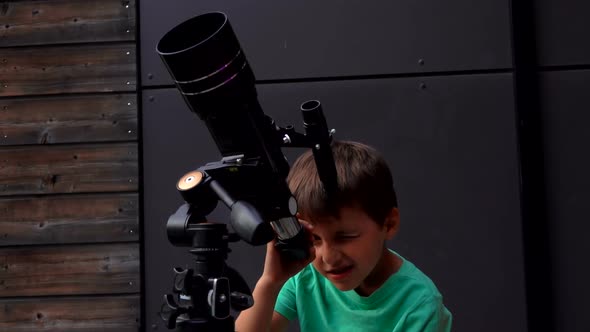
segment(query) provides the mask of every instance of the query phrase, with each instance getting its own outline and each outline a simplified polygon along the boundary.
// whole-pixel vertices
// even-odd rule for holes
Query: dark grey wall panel
[[[518,182],[518,171],[511,74],[458,76],[258,85],[260,100],[266,112],[282,125],[293,124],[302,131],[299,104],[310,99],[321,99],[330,126],[337,128],[337,138],[359,140],[374,145],[383,152],[392,167],[400,200],[402,227],[399,236],[391,242],[391,247],[414,262],[436,282],[445,297],[446,304],[455,314],[455,331],[492,331],[521,332],[526,330]],[[185,249],[172,248],[165,238],[165,221],[181,202],[174,188],[176,181],[182,174],[220,157],[203,124],[187,110],[176,90],[145,90],[143,126],[144,148],[146,311],[148,326],[154,322],[163,295],[171,286],[171,266],[191,264]],[[241,242],[230,256],[228,262],[239,270],[252,287],[262,270],[264,247],[253,248]],[[221,221],[228,220],[227,210],[220,208],[211,218]],[[286,150],[291,161],[300,151]]]
[[[163,85],[171,82],[155,51],[156,44],[162,36],[174,26],[191,17],[210,11],[226,11],[258,79],[262,80],[275,79],[321,77],[417,72],[507,68],[511,67],[509,20],[509,1],[479,0],[476,7],[471,0],[438,0],[397,2],[391,1],[278,1],[264,0],[246,3],[237,0],[211,1],[172,0],[168,1],[146,0],[141,3],[141,12],[142,76],[144,85]]]
[[[539,64],[544,66],[555,65],[571,65],[590,64],[590,43],[588,43],[588,33],[590,30],[590,2],[586,0],[567,0],[563,1],[543,0],[535,1],[534,7],[536,18],[537,40],[538,48]]]
[[[546,166],[546,179],[548,198],[547,210],[549,214],[553,273],[557,331],[562,332],[578,332],[587,331],[590,324],[590,318],[587,314],[590,310],[588,299],[590,295],[590,266],[586,262],[586,255],[590,252],[588,206],[590,199],[590,156],[589,152],[590,132],[587,127],[590,122],[590,97],[588,93],[588,85],[590,81],[590,70],[577,71],[548,72],[541,75],[541,92],[544,127]]]

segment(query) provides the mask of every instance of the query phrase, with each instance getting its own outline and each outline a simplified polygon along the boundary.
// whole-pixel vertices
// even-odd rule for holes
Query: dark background
[[[163,1],[145,0],[140,3],[142,125],[145,295],[145,329],[166,330],[157,317],[163,295],[172,287],[172,266],[192,266],[186,248],[175,248],[167,242],[165,226],[169,215],[183,202],[174,187],[180,176],[220,157],[206,127],[186,107],[155,51],[156,42],[170,29],[186,19],[211,11],[226,12],[257,78],[259,98],[265,112],[282,125],[292,124],[302,131],[299,105],[309,99],[321,100],[330,127],[337,128],[336,138],[366,142],[383,152],[391,166],[399,198],[403,228],[389,246],[413,262],[435,281],[454,316],[454,331],[586,331],[590,269],[583,263],[590,246],[584,238],[589,229],[584,202],[590,198],[588,169],[590,162],[587,151],[588,95],[590,47],[587,41],[589,3],[582,1],[511,1],[483,0],[476,3],[467,0],[394,2],[386,1],[289,1]],[[241,243],[234,244],[228,261],[253,287],[262,270],[264,249]],[[228,221],[228,211],[221,206],[210,218],[223,222]],[[292,162],[301,150],[284,150]]]

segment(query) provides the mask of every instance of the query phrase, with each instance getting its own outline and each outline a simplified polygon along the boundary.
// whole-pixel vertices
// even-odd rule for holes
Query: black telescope
[[[276,238],[278,250],[289,259],[304,259],[308,257],[310,243],[296,216],[297,204],[286,182],[290,167],[281,149],[285,147],[307,147],[312,149],[321,182],[328,197],[337,189],[337,176],[330,146],[334,130],[329,132],[320,102],[316,100],[307,101],[301,105],[305,134],[297,133],[293,126],[281,127],[270,117],[264,113],[257,98],[254,74],[225,14],[219,11],[197,16],[178,25],[164,35],[157,45],[157,50],[189,108],[205,123],[222,156],[221,160],[209,163],[185,174],[177,183],[177,189],[186,203],[168,219],[167,230],[169,241],[178,246],[190,246],[197,262],[196,272],[176,270],[177,275],[187,279],[184,288],[176,287],[175,291],[191,298],[193,303],[198,299],[209,297],[210,315],[199,309],[188,309],[177,304],[169,297],[165,298],[169,307],[175,311],[168,323],[170,329],[177,324],[189,328],[200,326],[210,330],[233,329],[233,322],[228,321],[230,299],[237,299],[239,309],[245,308],[244,291],[237,294],[229,293],[229,281],[238,283],[243,291],[245,283],[240,279],[235,271],[228,278],[224,273],[230,271],[223,262],[227,255],[227,242],[237,240],[220,227],[207,221],[206,217],[220,200],[231,210],[231,224],[238,237],[253,245],[265,244]],[[208,294],[197,290],[204,287],[214,287]]]
[[[223,156],[242,154],[247,158],[253,156],[269,153],[269,162],[278,162],[275,157],[282,153],[271,143],[275,138],[255,135],[274,135],[265,128],[259,128],[263,122],[264,114],[258,102],[254,75],[242,49],[225,14],[221,13],[207,13],[180,24],[165,35],[159,43],[157,49],[189,107],[205,122]],[[272,165],[283,173],[288,172],[288,164],[279,161],[279,165]]]
[[[232,225],[243,239],[255,245],[269,242],[268,231],[262,229],[271,225],[280,240],[287,241],[301,232],[301,227],[295,215],[297,206],[285,182],[289,169],[289,165],[280,147],[313,147],[322,182],[329,191],[336,186],[336,172],[330,148],[331,135],[328,130],[321,106],[318,101],[307,101],[302,106],[306,135],[297,134],[292,127],[280,128],[263,111],[258,101],[254,75],[243,51],[225,14],[220,11],[201,15],[180,24],[165,34],[157,46],[157,50],[166,65],[178,88],[190,109],[204,121],[224,159],[221,163],[204,171],[215,178],[215,182],[225,189],[223,202],[227,204],[240,203],[234,207],[243,211],[231,211],[237,216],[251,216],[242,220],[232,220]],[[229,176],[226,165],[232,165],[234,173]],[[267,235],[262,238],[254,238],[251,232]],[[258,214],[263,220],[252,220]],[[249,211],[253,206],[258,212]],[[239,175],[241,168],[244,176]]]

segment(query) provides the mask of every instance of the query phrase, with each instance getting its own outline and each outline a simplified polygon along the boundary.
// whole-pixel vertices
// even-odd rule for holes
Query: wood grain
[[[45,144],[81,142],[124,141],[137,140],[137,96],[134,92],[127,94],[79,95],[56,97],[19,98],[0,99],[0,145]]]
[[[118,143],[113,144],[38,146],[12,147],[0,147],[0,196],[57,193],[109,192],[118,191],[134,191],[138,189],[138,152],[136,143]]]
[[[123,242],[139,240],[138,194],[110,194],[106,195],[77,195],[7,198],[0,199],[0,245],[27,245],[73,243]]]
[[[0,6],[0,45],[4,47],[9,46],[60,44],[71,43],[117,41],[135,40],[135,0],[69,0],[13,1],[1,1]]]
[[[67,298],[31,298],[4,300],[0,298],[0,331],[13,332],[28,332],[32,331],[55,332],[75,331],[94,332],[138,332],[140,312],[140,299],[138,295],[132,296],[83,297]]]
[[[135,243],[125,244],[69,245],[57,246],[43,246],[9,247],[0,249],[0,294],[4,297],[29,296],[74,295],[129,293],[140,292],[140,271],[139,244]]]
[[[136,90],[136,67],[135,44],[131,43],[118,44],[98,44],[67,46],[0,48],[0,97],[7,96],[40,95],[70,93],[99,92],[132,91]]]

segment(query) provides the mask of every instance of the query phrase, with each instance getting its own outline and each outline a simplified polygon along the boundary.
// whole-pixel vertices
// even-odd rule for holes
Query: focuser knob
[[[200,188],[199,185],[203,183],[203,181],[206,177],[204,173],[200,171],[191,171],[182,176],[178,181],[176,187],[179,192],[186,202],[192,203],[199,200],[203,194],[202,185]]]
[[[182,177],[178,180],[177,186],[178,190],[189,190],[195,187],[201,183],[201,181],[205,178],[205,174],[203,172],[199,171],[192,171],[187,173]]]
[[[206,215],[212,212],[216,206],[218,201],[209,186],[210,178],[206,173],[198,170],[197,170],[186,173],[177,181],[176,188],[185,201],[193,206],[193,208],[197,208],[199,213],[203,215]]]

